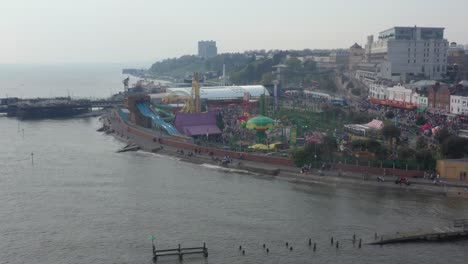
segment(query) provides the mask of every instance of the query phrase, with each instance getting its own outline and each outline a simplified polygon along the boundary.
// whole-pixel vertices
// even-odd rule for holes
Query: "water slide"
[[[171,113],[164,110],[164,108],[165,110],[173,108],[170,106],[153,103],[152,104],[153,108],[152,109],[158,113],[163,115],[163,120],[167,121],[171,121],[174,120],[175,116],[175,115]]]
[[[174,126],[166,122],[157,114],[152,111],[147,104],[143,103],[137,103],[137,107],[141,114],[151,119],[155,125],[159,126],[166,130],[170,135],[180,135],[180,134]]]

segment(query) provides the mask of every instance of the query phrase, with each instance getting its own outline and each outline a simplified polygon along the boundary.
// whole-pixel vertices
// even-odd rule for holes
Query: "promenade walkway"
[[[233,161],[228,168],[239,169],[245,167],[258,168],[266,170],[280,169],[280,173],[276,176],[269,176],[293,182],[302,182],[307,183],[322,182],[334,184],[372,186],[382,186],[394,188],[403,188],[411,190],[423,190],[443,194],[448,192],[452,188],[457,188],[457,191],[463,191],[463,188],[468,188],[468,182],[451,181],[441,185],[437,185],[426,179],[410,178],[411,185],[407,186],[393,183],[396,178],[388,174],[385,178],[385,182],[378,182],[376,178],[382,175],[333,170],[321,171],[313,169],[307,173],[301,174],[300,169],[296,167],[265,163],[254,161],[241,160],[232,156]],[[184,149],[185,155],[178,153],[178,149],[138,135],[121,128],[116,122],[111,122],[110,127],[115,131],[115,135],[120,139],[128,143],[134,143],[140,146],[142,150],[150,152],[156,151],[161,154],[179,157],[185,161],[200,164],[204,163],[209,164],[222,165],[215,161],[205,152],[198,154],[194,154],[196,146],[192,149]],[[194,156],[187,156],[188,152],[192,152]],[[238,166],[240,161],[242,166]],[[223,157],[217,156],[221,159]]]

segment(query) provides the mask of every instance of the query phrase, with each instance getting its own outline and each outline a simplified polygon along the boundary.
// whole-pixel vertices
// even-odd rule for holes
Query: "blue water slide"
[[[161,127],[167,131],[169,135],[180,135],[180,134],[176,128],[172,125],[166,122],[157,114],[152,111],[147,104],[143,103],[137,103],[137,107],[141,114],[151,119],[154,124]]]
[[[152,109],[154,113],[155,112],[159,114],[162,114],[163,117],[162,117],[166,122],[169,121],[174,120],[175,116],[175,115],[171,113],[166,111],[157,104],[153,104],[153,107],[151,107],[151,111]]]

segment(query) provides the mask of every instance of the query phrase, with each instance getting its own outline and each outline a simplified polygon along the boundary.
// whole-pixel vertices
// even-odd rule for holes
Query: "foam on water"
[[[227,172],[243,174],[259,175],[256,173],[255,173],[245,170],[237,169],[216,165],[205,163],[204,163],[199,166],[201,166],[207,168],[219,170]]]
[[[139,150],[135,152],[136,155],[146,157],[155,157],[165,159],[167,159],[179,161],[180,159],[180,158],[168,155],[166,155],[155,153],[145,151],[141,150]]]

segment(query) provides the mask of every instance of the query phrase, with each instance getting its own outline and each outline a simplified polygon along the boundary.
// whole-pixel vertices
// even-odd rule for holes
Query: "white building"
[[[413,109],[419,106],[421,102],[427,107],[428,102],[427,97],[423,97],[413,91],[413,90],[400,85],[389,87],[384,84],[371,84],[369,90],[369,97],[371,102],[375,104],[385,105],[391,107],[409,109]]]
[[[378,74],[379,66],[381,64],[375,63],[360,63],[356,65],[355,64],[356,71],[355,75],[357,79],[361,80],[364,83],[369,86],[375,83],[378,78],[379,72]]]
[[[331,57],[329,56],[313,56],[312,59],[312,61],[316,62],[316,64],[317,68],[322,69],[330,69],[335,67],[336,66],[331,59]]]
[[[389,88],[385,85],[379,84],[371,84],[369,90],[369,97],[371,98],[382,99],[382,100],[386,99],[387,93],[387,88]]]
[[[403,86],[399,85],[395,86],[386,88],[387,92],[387,99],[393,101],[414,103],[412,99],[413,93],[412,89],[408,89]]]
[[[389,87],[385,85],[381,84],[371,84],[369,91],[369,95],[371,98],[387,100],[412,103],[416,103],[416,96],[414,99],[413,96],[417,94],[412,92],[413,90],[400,85]]]
[[[468,96],[451,95],[450,98],[450,113],[460,115],[468,115]]]
[[[426,96],[419,95],[415,96],[416,100],[415,101],[417,105],[419,110],[425,110],[428,106],[428,97]]]
[[[367,62],[374,63],[379,63],[379,69],[374,72],[378,72],[378,78],[399,82],[406,82],[412,79],[421,78],[426,78],[436,80],[442,79],[446,73],[448,41],[443,37],[444,28],[408,27],[395,27],[380,33],[376,42],[373,36],[368,36],[368,42],[365,48]]]

